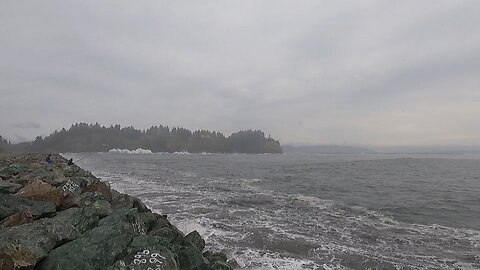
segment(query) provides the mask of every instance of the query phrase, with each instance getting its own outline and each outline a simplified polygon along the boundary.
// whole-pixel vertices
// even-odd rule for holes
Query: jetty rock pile
[[[170,223],[165,215],[154,213],[138,199],[111,189],[108,183],[102,181],[90,173],[73,164],[68,167],[66,159],[59,155],[52,155],[53,163],[47,163],[45,154],[27,153],[29,154],[0,154],[0,270],[10,269],[67,270],[85,269],[128,270],[134,269],[143,270],[229,270],[236,264],[234,260],[228,261],[225,254],[205,251],[205,242],[198,232],[194,231],[186,235]]]

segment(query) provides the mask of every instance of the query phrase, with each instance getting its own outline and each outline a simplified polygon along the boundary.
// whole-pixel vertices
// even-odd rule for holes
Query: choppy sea
[[[92,172],[118,190],[138,197],[156,212],[166,214],[174,224],[186,233],[196,230],[207,240],[207,248],[225,252],[245,269],[458,269],[480,269],[480,156],[456,155],[402,155],[384,154],[362,155],[308,155],[304,154],[258,155],[236,154],[186,154],[66,153],[65,157],[73,157],[79,166]]]

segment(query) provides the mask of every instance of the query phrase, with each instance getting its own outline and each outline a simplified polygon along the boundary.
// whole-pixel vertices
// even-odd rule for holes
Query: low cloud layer
[[[190,129],[218,130],[226,134],[243,129],[261,129],[285,143],[388,145],[429,144],[480,144],[480,28],[480,2],[474,1],[234,1],[58,1],[27,2],[8,0],[0,2],[0,135],[15,140],[30,139],[78,122],[98,122],[103,125],[119,124],[145,128],[155,125],[183,126]]]

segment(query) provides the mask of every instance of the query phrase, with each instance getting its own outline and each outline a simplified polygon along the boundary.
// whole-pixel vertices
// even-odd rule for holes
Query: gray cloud
[[[40,124],[32,122],[25,122],[23,123],[14,123],[13,122],[12,127],[19,129],[39,129],[41,127]]]
[[[0,2],[0,92],[2,104],[0,108],[0,134],[13,140],[30,139],[80,121],[128,125],[144,128],[155,124],[178,125],[193,129],[211,129],[227,133],[248,128],[261,129],[286,143],[341,143],[381,145],[408,144],[478,144],[480,137],[479,108],[480,32],[480,4],[475,1],[304,1],[300,3],[295,1],[146,1],[141,3],[126,1],[61,1],[23,2],[8,0]],[[28,128],[17,123],[38,123],[38,128]]]

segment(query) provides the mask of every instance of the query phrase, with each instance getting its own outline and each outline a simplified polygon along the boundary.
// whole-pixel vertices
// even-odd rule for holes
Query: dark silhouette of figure
[[[70,158],[67,163],[68,166],[71,166],[73,163],[73,158]]]
[[[54,162],[53,161],[51,158],[51,154],[48,154],[47,158],[46,156],[46,162],[50,164]]]

